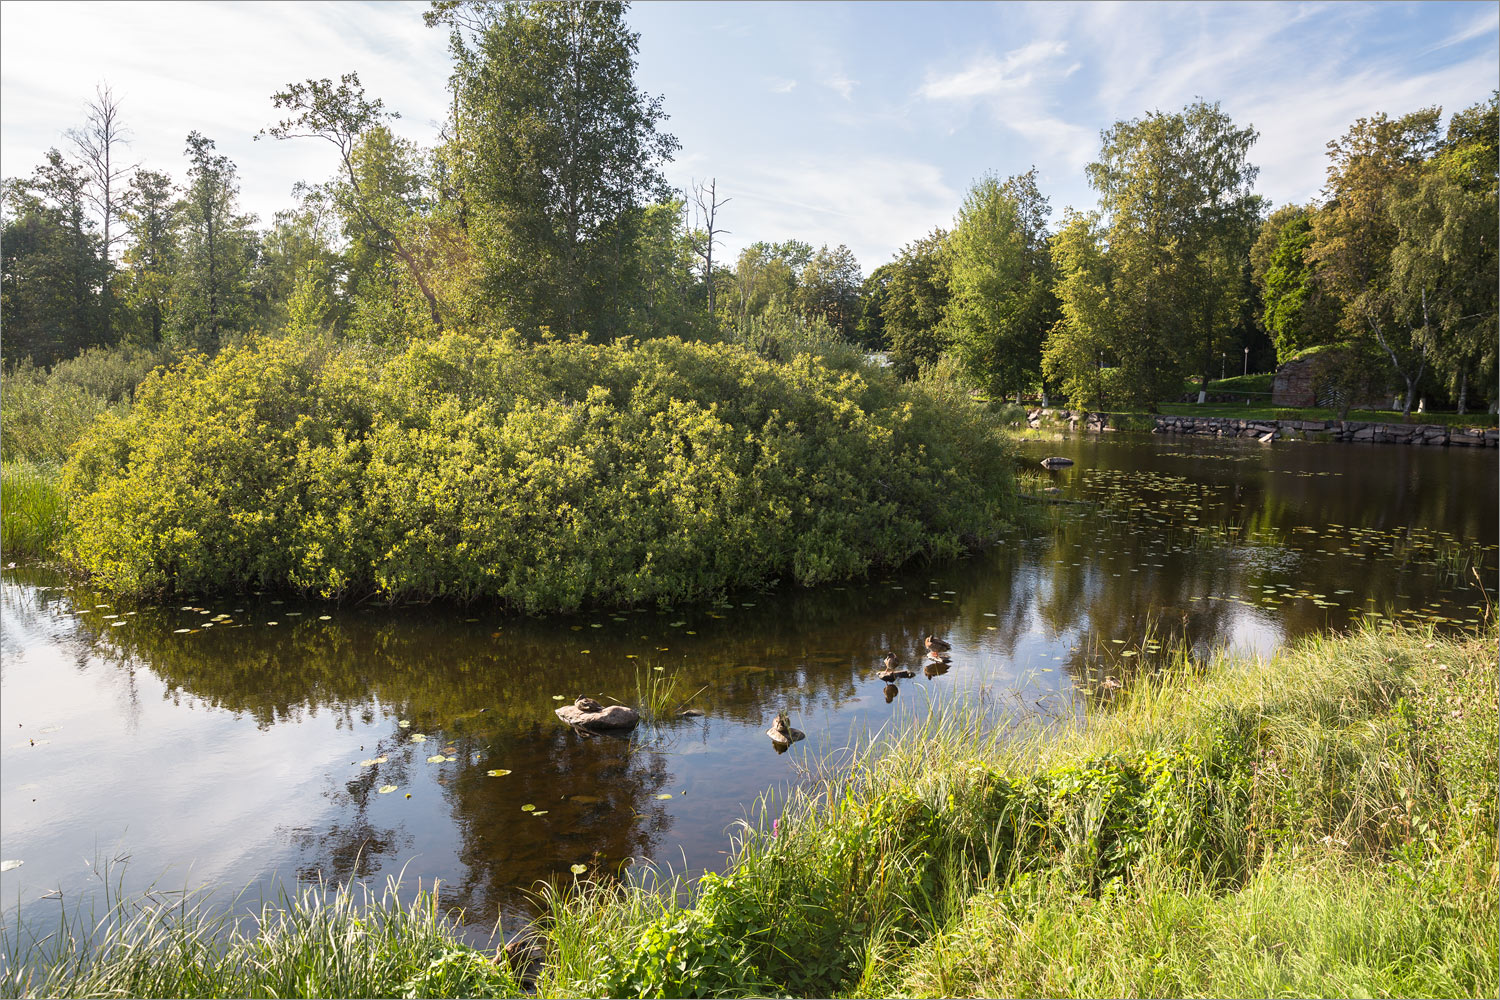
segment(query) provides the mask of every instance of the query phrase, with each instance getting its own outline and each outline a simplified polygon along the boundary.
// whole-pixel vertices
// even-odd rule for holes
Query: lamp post
[[[1247,345],[1244,349],[1244,369],[1243,374],[1248,376],[1248,355],[1249,349]]]
[[[1221,352],[1221,381],[1225,378],[1227,362],[1227,352]]]

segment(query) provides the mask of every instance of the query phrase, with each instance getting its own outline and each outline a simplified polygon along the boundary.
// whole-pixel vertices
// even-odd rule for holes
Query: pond
[[[722,866],[736,825],[764,795],[791,787],[825,755],[863,739],[897,715],[960,699],[1002,716],[1079,713],[1103,677],[1122,677],[1172,644],[1266,652],[1297,635],[1386,618],[1465,629],[1482,618],[1496,567],[1497,454],[1490,450],[1224,441],[1110,434],[1022,443],[1040,503],[1040,530],[961,561],[920,567],[843,586],[733,594],[718,605],[532,620],[480,608],[331,606],[257,596],[156,607],[130,604],[24,565],[4,571],[0,652],[0,854],[13,864],[0,878],[4,919],[44,924],[110,882],[127,893],[210,885],[254,901],[290,878],[441,880],[443,897],[481,926],[520,921],[537,879],[570,877],[572,866],[612,872],[633,858],[691,871]],[[662,716],[627,739],[588,738],[560,724],[552,710],[580,693],[635,702],[652,690]],[[780,754],[763,732],[781,709],[809,738]],[[874,676],[887,649],[918,674],[889,688]],[[951,665],[920,659],[927,632],[953,643]],[[1035,463],[1046,454],[1074,458],[1073,467],[1045,473]]]

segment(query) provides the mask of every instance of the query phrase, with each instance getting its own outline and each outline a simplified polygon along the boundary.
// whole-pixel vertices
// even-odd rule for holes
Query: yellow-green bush
[[[64,483],[73,501],[74,557],[102,583],[128,591],[223,591],[254,587],[292,588],[332,597],[373,592],[388,598],[497,599],[526,611],[568,610],[584,605],[680,601],[784,577],[807,583],[845,577],[920,554],[947,555],[996,537],[1012,509],[1011,463],[1001,436],[963,394],[936,382],[903,386],[876,370],[836,370],[808,354],[777,364],[740,347],[665,340],[597,345],[449,334],[380,363],[297,341],[267,341],[227,350],[213,360],[195,356],[141,384],[131,414],[103,418],[76,450]]]

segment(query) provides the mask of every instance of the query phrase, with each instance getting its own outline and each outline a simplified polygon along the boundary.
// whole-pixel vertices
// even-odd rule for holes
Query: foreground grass
[[[56,465],[22,460],[4,462],[0,469],[0,551],[8,558],[54,555],[67,532],[67,504],[59,486],[60,472]]]
[[[1223,995],[1494,996],[1497,986],[1496,636],[1443,639],[1421,631],[1387,630],[1302,642],[1271,660],[1222,658],[1203,666],[1180,661],[1126,683],[1085,725],[1024,733],[995,731],[977,713],[918,718],[793,797],[775,824],[746,825],[734,865],[689,885],[586,883],[543,891],[547,913],[536,927],[546,956],[535,984],[543,995],[652,996],[764,995],[833,996]],[[197,929],[206,916],[141,918],[133,931],[108,930],[94,947],[70,943],[67,962],[33,953],[41,972],[7,978],[7,991],[28,994],[170,996],[515,995],[520,988],[504,966],[458,944],[429,901],[410,908],[388,899],[367,914],[296,903],[216,945]]]

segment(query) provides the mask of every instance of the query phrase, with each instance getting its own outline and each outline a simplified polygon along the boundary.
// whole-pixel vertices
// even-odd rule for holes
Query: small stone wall
[[[1463,447],[1500,447],[1500,429],[1467,428],[1439,425],[1375,423],[1359,421],[1316,420],[1263,420],[1210,417],[1155,415],[1151,433],[1192,435],[1225,438],[1251,438],[1261,441],[1290,440],[1341,441]],[[1044,419],[1067,422],[1070,428],[1099,432],[1115,430],[1109,423],[1110,415],[1085,411],[1036,409],[1027,412],[1027,427],[1040,427]]]

